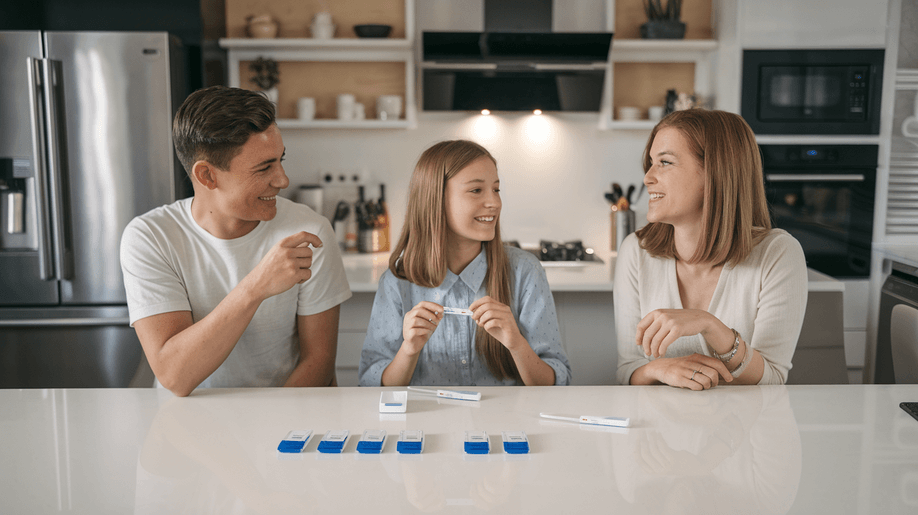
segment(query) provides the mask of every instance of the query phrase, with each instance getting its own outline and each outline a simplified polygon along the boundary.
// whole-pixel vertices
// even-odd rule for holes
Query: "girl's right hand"
[[[403,340],[402,348],[410,355],[415,355],[419,354],[425,345],[443,317],[443,306],[432,302],[422,301],[406,314],[403,323]]]

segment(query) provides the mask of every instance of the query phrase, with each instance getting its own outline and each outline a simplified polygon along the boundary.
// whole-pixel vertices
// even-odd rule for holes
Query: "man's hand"
[[[282,239],[270,249],[255,268],[244,280],[252,282],[249,286],[253,292],[262,300],[286,291],[297,284],[302,284],[311,277],[311,270],[313,251],[308,245],[318,248],[322,246],[322,241],[316,235],[302,231]]]

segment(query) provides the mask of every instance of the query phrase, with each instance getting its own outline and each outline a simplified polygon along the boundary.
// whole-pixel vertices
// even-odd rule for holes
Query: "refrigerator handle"
[[[65,241],[63,175],[61,155],[63,119],[59,118],[63,75],[60,61],[42,58],[42,69],[44,77],[45,119],[47,150],[47,162],[51,231],[54,265],[57,280],[73,279],[73,272],[72,262],[68,259],[67,246]]]
[[[36,220],[38,245],[39,273],[42,280],[55,280],[53,266],[51,232],[49,222],[48,187],[46,181],[46,165],[45,142],[42,113],[44,109],[42,89],[44,81],[42,76],[41,59],[27,58],[30,114],[30,122],[32,134],[32,159],[35,169],[36,197]]]

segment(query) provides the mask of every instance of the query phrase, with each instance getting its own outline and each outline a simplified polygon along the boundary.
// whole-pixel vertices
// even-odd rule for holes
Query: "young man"
[[[196,91],[187,98],[174,118],[173,139],[177,154],[193,182],[194,196],[153,210],[134,219],[125,230],[121,244],[121,260],[131,321],[159,383],[181,397],[189,394],[197,387],[286,386],[333,386],[340,303],[351,296],[340,255],[329,221],[307,208],[276,195],[290,184],[282,165],[285,151],[272,103],[256,92],[219,86]]]

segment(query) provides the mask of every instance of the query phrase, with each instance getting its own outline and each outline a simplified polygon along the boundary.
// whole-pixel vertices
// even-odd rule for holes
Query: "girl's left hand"
[[[507,348],[512,351],[518,343],[523,340],[512,312],[509,306],[499,302],[489,296],[485,296],[475,301],[469,308],[473,312],[472,319],[492,336],[499,341]]]
[[[659,309],[651,312],[638,323],[636,330],[636,344],[642,346],[645,355],[657,358],[664,356],[668,347],[679,337],[695,335],[709,330],[716,318],[707,311],[692,309]]]

